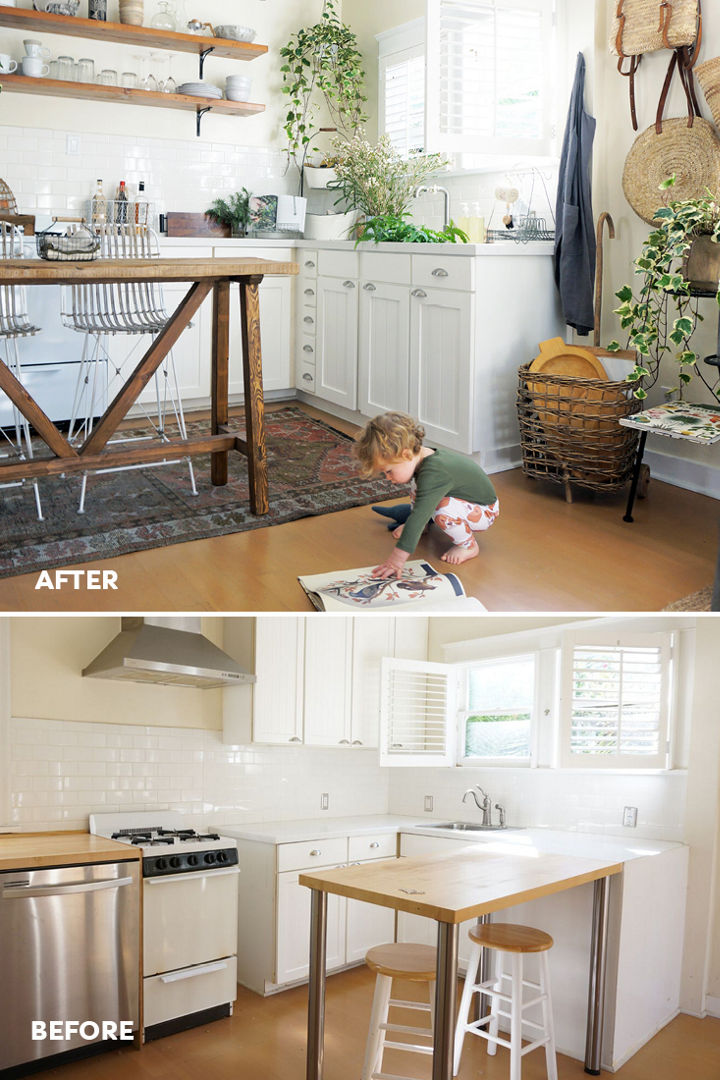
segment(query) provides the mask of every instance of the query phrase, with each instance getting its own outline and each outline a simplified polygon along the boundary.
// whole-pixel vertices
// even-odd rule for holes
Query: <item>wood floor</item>
[[[480,538],[481,556],[460,567],[459,574],[467,593],[478,598],[489,611],[656,611],[713,582],[720,510],[716,500],[652,480],[648,497],[636,503],[634,524],[622,522],[626,493],[600,497],[577,490],[573,504],[566,504],[559,486],[524,477],[519,469],[494,475],[502,512],[494,527]],[[357,508],[244,533],[166,547],[77,567],[115,569],[119,574],[118,591],[36,590],[37,574],[0,580],[0,611],[304,611],[312,608],[296,579],[300,575],[378,564],[394,543],[379,518],[366,507]],[[415,552],[438,566],[447,541],[432,527]],[[351,432],[352,426],[308,407],[307,411]]]
[[[232,1017],[146,1045],[140,1052],[130,1050],[110,1053],[49,1070],[39,1075],[58,1080],[125,1080],[130,1073],[137,1080],[305,1080],[305,1065],[307,989],[298,988],[265,999],[242,989]],[[717,1080],[720,1075],[720,1019],[700,1020],[683,1015],[677,1017],[615,1074],[621,1080]],[[329,978],[327,992],[324,1080],[360,1080],[374,979],[364,966]],[[467,1037],[458,1080],[509,1080],[509,1052],[500,1047],[495,1058],[487,1056],[480,1039]],[[387,1051],[383,1070],[428,1080],[431,1075],[430,1060],[397,1051]],[[523,1058],[523,1080],[546,1080],[544,1053],[538,1050]],[[558,1055],[559,1080],[581,1080],[586,1076],[581,1062]],[[409,986],[395,983],[400,997],[410,997]],[[421,1024],[418,1013],[408,1013],[408,1023]]]

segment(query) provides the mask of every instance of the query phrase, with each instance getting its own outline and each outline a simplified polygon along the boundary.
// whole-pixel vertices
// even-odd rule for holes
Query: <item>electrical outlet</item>
[[[79,135],[74,135],[68,134],[66,138],[66,154],[76,156],[80,154],[80,139]]]
[[[623,826],[633,828],[637,826],[637,819],[638,807],[626,806],[623,812]]]
[[[424,798],[424,812],[432,812],[433,810],[434,800],[432,795],[425,795]]]
[[[329,810],[329,793],[321,793],[321,810]]]

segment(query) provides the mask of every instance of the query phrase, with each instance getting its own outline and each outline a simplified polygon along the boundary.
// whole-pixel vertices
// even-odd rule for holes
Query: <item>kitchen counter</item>
[[[254,249],[265,248],[326,250],[415,254],[428,254],[435,253],[444,256],[484,256],[493,257],[511,255],[552,255],[554,251],[554,241],[533,241],[523,243],[512,240],[496,242],[490,244],[462,243],[423,244],[384,242],[362,242],[355,247],[355,240],[308,240],[296,238],[262,238],[258,237],[224,238],[214,236],[192,237],[170,237],[160,234],[161,247],[188,247],[221,248],[225,247]]]
[[[79,832],[51,832],[47,833],[24,833],[0,836],[0,871],[69,865],[124,861],[139,861],[140,853],[130,846],[97,836]]]
[[[239,839],[271,844],[292,843],[323,838],[327,839],[368,834],[376,832],[401,831],[414,825],[417,819],[393,815],[369,815],[327,818],[316,818],[285,821],[215,825],[211,826],[219,833]]]

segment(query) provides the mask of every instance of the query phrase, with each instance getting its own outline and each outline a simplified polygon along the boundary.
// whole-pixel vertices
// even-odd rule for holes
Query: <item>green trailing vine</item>
[[[287,139],[287,153],[301,171],[301,191],[302,187],[302,169],[313,142],[322,129],[321,105],[325,106],[330,119],[331,128],[344,138],[350,138],[361,129],[367,118],[364,109],[367,98],[364,90],[365,75],[356,36],[341,20],[336,9],[336,0],[326,0],[320,19],[314,26],[300,28],[280,51],[282,60],[283,92],[287,97],[287,110],[283,126]]]
[[[720,204],[708,190],[707,195],[696,199],[670,202],[655,213],[657,225],[644,242],[641,253],[634,263],[635,273],[642,280],[635,292],[627,283],[616,294],[621,304],[616,310],[622,328],[628,332],[627,348],[637,352],[639,359],[627,378],[635,384],[634,397],[641,399],[647,398],[647,389],[656,384],[663,358],[673,356],[677,363],[680,394],[695,374],[716,398],[720,398],[720,383],[717,378],[710,380],[698,365],[699,355],[691,345],[691,339],[703,317],[698,310],[698,297],[692,295],[690,282],[683,276],[682,265],[695,239],[703,235],[710,236],[714,242],[720,241]],[[673,176],[661,184],[661,189],[668,190],[675,184]],[[622,347],[614,340],[607,348],[615,352]],[[720,306],[720,290],[715,299]]]

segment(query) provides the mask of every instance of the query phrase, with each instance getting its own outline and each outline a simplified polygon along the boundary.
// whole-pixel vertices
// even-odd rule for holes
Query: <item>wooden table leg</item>
[[[248,452],[248,466],[250,489],[250,504],[252,512],[257,515],[267,514],[269,509],[267,467],[264,421],[258,287],[262,278],[258,276],[240,280],[240,289],[245,409]]]
[[[432,1080],[452,1080],[457,986],[457,962],[459,929],[457,924],[438,922],[437,966],[435,996],[434,1041],[432,1075]]]
[[[312,888],[311,893],[311,924],[309,970],[308,1015],[308,1023],[306,1069],[306,1080],[322,1080],[324,1052],[324,1023],[326,968],[326,937],[328,893]]]
[[[221,426],[227,424],[228,420],[229,350],[229,302],[230,284],[229,279],[215,282],[213,293],[211,380],[211,432],[214,436],[219,433]],[[211,454],[211,484],[218,486],[227,484],[228,476],[228,452],[222,451]]]
[[[585,1072],[595,1076],[600,1075],[604,1014],[604,1004],[609,907],[609,877],[603,877],[594,881],[593,921],[591,947],[586,1035]]]

